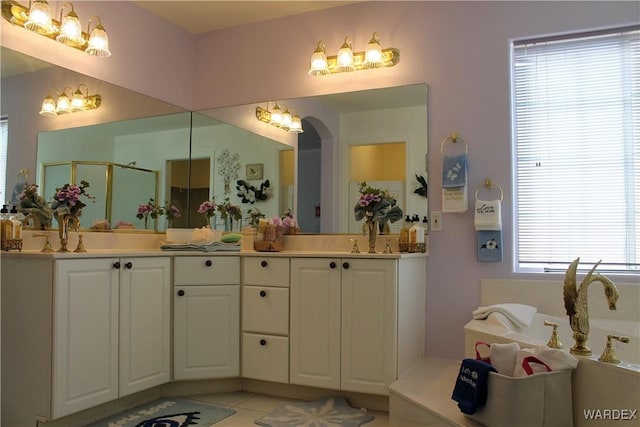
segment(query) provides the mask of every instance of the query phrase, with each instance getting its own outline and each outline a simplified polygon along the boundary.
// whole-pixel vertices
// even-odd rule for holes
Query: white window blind
[[[2,116],[0,119],[0,200],[1,204],[6,203],[10,198],[10,196],[7,196],[6,189],[6,173],[7,159],[8,137],[8,120],[6,116]]]
[[[521,271],[537,271],[564,270],[573,259],[580,256],[581,262],[590,265],[602,259],[599,271],[639,272],[640,234],[640,34],[638,27],[611,32],[561,39],[518,42],[513,45],[513,74],[516,212],[515,225],[516,251],[516,270]]]

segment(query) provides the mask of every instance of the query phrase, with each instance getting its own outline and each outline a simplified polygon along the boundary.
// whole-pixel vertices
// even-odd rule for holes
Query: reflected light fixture
[[[63,3],[60,9],[59,20],[52,18],[51,8],[47,0],[30,0],[28,8],[12,0],[2,0],[2,16],[12,24],[23,27],[29,30],[57,41],[63,44],[83,51],[90,55],[106,57],[111,55],[108,44],[108,37],[99,17],[95,16],[89,20],[86,33],[82,31],[81,24],[72,4],[68,2]],[[63,16],[64,11],[70,9],[67,14]],[[96,23],[92,30],[91,23]]]
[[[272,110],[269,110],[267,103],[267,108],[263,108],[259,106],[256,109],[256,118],[263,122],[292,133],[302,133],[303,131],[301,120],[297,114],[293,113],[284,105],[284,112],[276,100]]]
[[[90,110],[98,108],[101,104],[101,96],[97,94],[93,95],[89,95],[88,88],[85,84],[81,84],[76,91],[72,93],[71,98],[67,93],[67,89],[70,93],[72,89],[68,87],[64,88],[62,92],[56,93],[58,97],[57,100],[52,97],[51,93],[44,98],[42,104],[39,114],[45,116],[54,116],[76,112]]]
[[[326,50],[325,45],[321,40],[311,58],[310,67],[308,74],[316,76],[344,72],[348,72],[374,68],[395,66],[400,61],[400,53],[398,49],[394,48],[381,48],[379,36],[375,31],[367,46],[366,50],[362,52],[353,52],[351,39],[346,37],[336,56],[326,56]]]

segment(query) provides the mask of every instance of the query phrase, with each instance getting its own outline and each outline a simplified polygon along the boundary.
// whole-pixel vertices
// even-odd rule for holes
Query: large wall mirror
[[[201,227],[208,220],[196,211],[200,203],[213,197],[217,203],[228,201],[242,208],[245,226],[249,209],[260,211],[265,217],[280,216],[290,208],[299,220],[302,232],[313,233],[357,232],[360,226],[352,220],[354,183],[365,180],[395,192],[405,213],[427,214],[426,198],[414,194],[416,173],[427,177],[427,88],[425,84],[285,100],[278,100],[303,117],[304,134],[292,134],[257,120],[255,109],[259,106],[266,108],[273,104],[263,103],[191,112],[76,73],[36,61],[2,48],[2,114],[9,116],[10,144],[20,144],[20,139],[37,138],[37,165],[29,181],[38,183],[45,198],[50,201],[55,188],[67,182],[89,180],[97,202],[88,206],[81,219],[83,228],[89,228],[98,220],[108,220],[112,227],[122,223],[121,231],[163,232],[168,225],[164,217],[146,225],[136,217],[137,207],[152,198],[158,203],[170,202],[181,210],[182,216],[174,220],[172,227]],[[99,109],[54,117],[37,115],[43,98],[50,92],[82,84],[87,84],[90,93],[101,93],[102,105]],[[264,199],[255,200],[252,188],[261,190]],[[238,180],[244,181],[249,188],[236,189]],[[223,171],[230,167],[236,171],[225,177]],[[14,180],[9,175],[7,182],[10,191]],[[18,71],[10,70],[13,64],[21,64]],[[236,159],[236,164],[226,164],[228,158]],[[22,96],[23,102],[13,102]]]

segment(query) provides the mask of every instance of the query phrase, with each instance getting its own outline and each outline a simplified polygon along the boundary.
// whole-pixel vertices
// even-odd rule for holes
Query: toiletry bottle
[[[18,214],[17,207],[13,206],[9,213],[9,219],[11,222],[11,238],[17,240],[22,239],[22,223],[18,218]]]
[[[419,245],[420,246],[424,244],[425,240],[425,234],[424,229],[421,224],[420,221],[419,215],[415,214],[417,215],[414,215],[414,221],[417,225],[417,230],[416,241]],[[418,250],[419,253],[422,250]]]
[[[400,231],[399,248],[400,252],[408,252],[409,240],[409,232],[411,220],[409,216],[410,215],[406,215],[403,225]]]
[[[11,224],[9,220],[9,211],[7,205],[3,205],[2,209],[0,209],[0,236],[2,244],[2,249],[5,249],[6,243],[11,237]]]
[[[422,222],[422,223],[424,230],[425,237],[429,235],[429,230],[428,217],[426,216],[424,216]]]
[[[411,220],[411,226],[409,230],[409,252],[413,253],[416,252],[417,245],[418,241],[419,225],[419,217],[417,222],[416,219],[416,215],[414,215]]]

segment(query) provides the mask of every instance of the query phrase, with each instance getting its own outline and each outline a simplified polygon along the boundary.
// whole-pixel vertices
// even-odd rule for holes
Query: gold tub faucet
[[[562,349],[564,345],[560,342],[557,327],[558,329],[558,324],[547,320],[545,320],[544,323],[545,326],[552,326],[553,328],[551,337],[548,342],[547,345],[548,347],[558,349]]]
[[[623,343],[629,343],[630,339],[627,337],[615,335],[607,335],[607,341],[605,349],[601,356],[598,359],[599,361],[607,363],[618,364],[620,363],[620,359],[616,356],[615,349],[613,346],[612,340],[614,339],[619,341]]]
[[[587,345],[589,331],[588,302],[588,287],[593,282],[601,282],[604,287],[604,291],[608,304],[610,310],[616,310],[616,305],[619,295],[617,288],[613,282],[602,274],[594,274],[594,271],[600,263],[600,261],[589,271],[578,288],[576,288],[576,273],[580,258],[576,258],[570,265],[566,272],[563,291],[565,309],[569,318],[575,344],[570,350],[570,353],[585,356],[589,356],[593,353]]]

